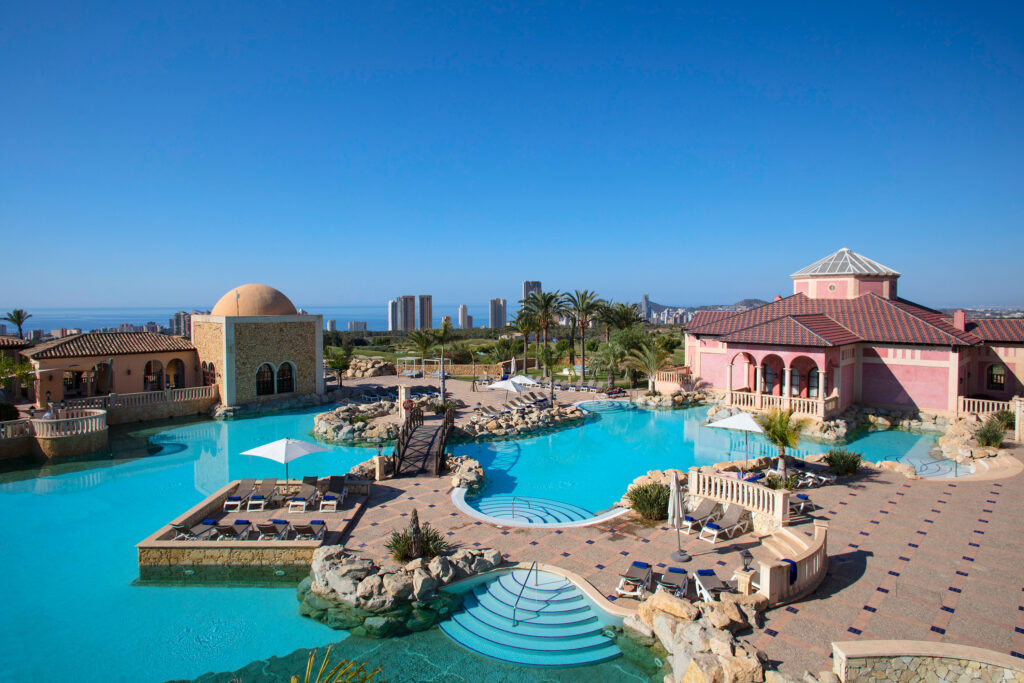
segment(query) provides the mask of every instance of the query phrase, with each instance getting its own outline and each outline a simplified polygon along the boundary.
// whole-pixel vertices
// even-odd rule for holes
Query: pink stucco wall
[[[912,407],[928,410],[953,410],[956,406],[950,406],[948,396],[949,368],[933,366],[903,365],[896,363],[885,364],[866,360],[861,367],[861,402],[867,404],[890,405]]]
[[[842,379],[842,386],[840,394],[840,407],[844,409],[852,405],[855,401],[854,380],[855,382],[855,364],[851,363],[841,367]]]

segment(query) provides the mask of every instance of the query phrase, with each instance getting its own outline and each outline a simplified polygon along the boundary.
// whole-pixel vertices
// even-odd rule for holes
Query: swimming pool
[[[308,438],[317,409],[232,422],[204,422],[181,427],[145,430],[118,430],[110,437],[117,461],[68,463],[0,474],[0,499],[8,523],[0,539],[5,565],[6,592],[0,626],[3,651],[0,680],[153,681],[195,677],[205,672],[237,669],[254,660],[339,641],[346,635],[298,615],[294,588],[232,588],[133,586],[138,574],[135,543],[228,482],[241,477],[284,476],[279,463],[238,455],[242,450],[286,436]],[[300,459],[289,467],[292,477],[343,472],[371,455],[370,449],[336,448]]]
[[[703,426],[708,409],[701,407],[668,411],[637,409],[621,402],[595,402],[588,407],[598,413],[595,419],[578,427],[513,441],[483,442],[454,446],[452,450],[459,455],[469,455],[482,463],[488,482],[483,495],[469,504],[488,513],[496,499],[510,496],[563,502],[595,513],[607,509],[620,499],[631,481],[649,470],[675,468],[685,471],[692,466],[704,466],[732,458],[744,459],[744,439],[742,434]],[[935,442],[936,436],[893,430],[865,433],[845,446],[871,461],[902,460],[920,467],[949,461],[937,461],[927,454]],[[752,435],[749,440],[750,457],[777,454],[777,450],[760,436]],[[803,441],[793,454],[803,456],[828,451],[829,444]],[[950,469],[938,476],[955,476]]]

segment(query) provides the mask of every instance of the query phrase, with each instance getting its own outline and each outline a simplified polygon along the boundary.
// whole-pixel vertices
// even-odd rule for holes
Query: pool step
[[[594,517],[593,511],[568,503],[536,497],[501,495],[483,497],[471,503],[474,507],[487,516],[511,521],[533,523],[565,523],[585,520]]]
[[[528,666],[561,667],[591,664],[617,657],[621,652],[613,639],[603,634],[604,625],[597,612],[573,583],[551,572],[515,570],[476,586],[466,597],[462,609],[440,625],[441,630],[450,638],[467,649],[490,658]]]

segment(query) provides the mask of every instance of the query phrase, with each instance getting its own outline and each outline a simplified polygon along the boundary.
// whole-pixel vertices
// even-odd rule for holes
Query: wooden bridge
[[[444,456],[448,435],[454,423],[455,409],[449,409],[444,416],[425,420],[421,409],[415,408],[410,410],[400,430],[395,449],[395,465],[394,476],[439,476],[443,470]]]

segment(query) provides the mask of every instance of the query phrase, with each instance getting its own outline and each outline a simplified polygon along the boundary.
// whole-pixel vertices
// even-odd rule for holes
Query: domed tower
[[[794,282],[794,294],[802,293],[813,299],[854,299],[865,294],[874,293],[886,299],[897,299],[897,283],[900,273],[845,247],[792,274]]]
[[[289,298],[277,289],[263,284],[245,284],[228,291],[217,301],[210,315],[192,315],[192,341],[198,352],[204,384],[217,384],[221,403],[230,406],[314,393],[323,393],[322,316],[300,314]]]

